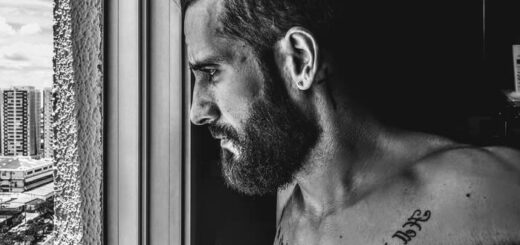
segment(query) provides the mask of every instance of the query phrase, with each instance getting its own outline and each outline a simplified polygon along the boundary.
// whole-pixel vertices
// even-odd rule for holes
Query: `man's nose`
[[[193,124],[198,125],[202,125],[211,123],[217,120],[219,116],[219,110],[215,104],[204,91],[201,90],[199,86],[195,85],[193,93],[193,99],[190,111],[190,119]]]

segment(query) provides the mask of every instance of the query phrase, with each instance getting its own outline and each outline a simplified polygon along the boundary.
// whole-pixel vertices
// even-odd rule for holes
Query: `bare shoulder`
[[[422,192],[420,200],[428,202],[434,207],[439,232],[445,234],[454,234],[458,237],[470,237],[484,244],[491,242],[512,240],[520,241],[520,203],[520,152],[513,149],[501,147],[461,147],[434,153],[425,158],[414,166],[414,170],[421,185]]]
[[[423,179],[427,181],[436,181],[430,183],[439,184],[439,180],[452,181],[459,183],[465,181],[474,182],[478,179],[479,183],[471,183],[483,187],[492,187],[499,184],[509,185],[512,187],[519,187],[520,183],[520,151],[511,148],[501,147],[460,147],[436,152],[429,155],[416,164],[414,168],[420,174],[424,174]]]
[[[515,149],[506,147],[485,147],[487,148],[483,148],[488,151],[494,156],[505,163],[510,165],[518,171],[520,171],[520,150]]]

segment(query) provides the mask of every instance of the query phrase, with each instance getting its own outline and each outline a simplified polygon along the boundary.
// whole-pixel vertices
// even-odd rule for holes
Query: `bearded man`
[[[222,172],[228,186],[251,196],[279,192],[277,226],[274,244],[513,244],[520,241],[520,152],[511,149],[495,147],[479,148],[461,144],[442,137],[399,129],[385,124],[363,102],[349,74],[364,68],[372,57],[365,58],[345,46],[357,42],[338,34],[340,24],[349,21],[344,1],[307,0],[303,1],[277,0],[195,0],[182,3],[185,11],[184,27],[188,58],[194,81],[191,121],[197,125],[207,125],[213,137],[219,140],[222,150]],[[356,67],[344,66],[351,57],[356,57]]]

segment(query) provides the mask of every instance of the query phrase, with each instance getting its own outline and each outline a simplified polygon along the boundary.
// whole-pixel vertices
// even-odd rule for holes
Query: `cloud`
[[[38,10],[43,9],[52,8],[54,2],[50,1],[29,0],[14,0],[16,1],[10,0],[0,0],[0,7],[10,7],[27,9],[34,10]]]
[[[11,57],[18,58],[19,61],[21,57],[29,58],[31,64],[39,66],[42,65],[52,67],[52,57],[53,55],[52,44],[30,43],[22,42],[19,42],[8,45],[0,46],[0,57],[7,58]]]
[[[14,30],[18,30],[24,25],[19,23],[13,22],[8,22],[8,24],[12,26],[14,29]]]
[[[4,17],[0,16],[0,36],[11,36],[15,34],[16,33],[13,27],[13,26],[10,25]]]
[[[20,31],[19,31],[21,35],[27,35],[36,34],[42,31],[42,28],[36,23],[29,23],[31,24],[23,25],[20,29]]]
[[[4,17],[9,23],[14,24],[21,26],[28,24],[34,23],[38,23],[42,27],[51,27],[53,22],[52,13],[53,12],[52,3],[40,1],[14,0],[0,0],[0,16]],[[17,29],[15,25],[15,31]]]
[[[16,61],[28,61],[29,59],[26,55],[19,53],[13,53],[9,54],[5,54],[4,57],[5,58],[9,60]]]
[[[52,37],[53,35],[53,30],[52,26],[50,27],[42,27],[42,33],[47,34]]]
[[[30,43],[18,42],[10,45],[0,46],[0,65],[3,66],[0,70],[0,84],[8,82],[15,82],[20,84],[24,84],[36,82],[48,84],[52,83],[52,44],[36,44]]]
[[[37,70],[31,70],[21,73],[15,70],[4,70],[0,69],[0,88],[15,86],[34,86],[38,88],[48,87],[52,86],[53,77],[53,73],[52,68],[45,70],[41,69]]]
[[[53,0],[0,0],[0,87],[6,86],[17,85],[51,86],[53,77],[52,59],[53,53],[52,49],[53,39],[52,18],[53,4]]]

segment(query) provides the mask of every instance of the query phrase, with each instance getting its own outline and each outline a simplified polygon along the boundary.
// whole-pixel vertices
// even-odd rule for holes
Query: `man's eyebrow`
[[[190,61],[189,66],[191,70],[200,70],[206,67],[210,66],[214,66],[219,64],[226,60],[224,56],[211,56],[201,60],[193,62],[192,64]]]

